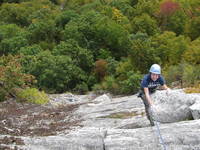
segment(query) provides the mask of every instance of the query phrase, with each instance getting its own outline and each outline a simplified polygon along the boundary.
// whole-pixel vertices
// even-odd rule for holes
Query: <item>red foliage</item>
[[[170,16],[171,15],[179,9],[180,7],[179,3],[171,1],[172,0],[166,0],[168,1],[164,1],[164,2],[160,4],[160,14],[163,16]]]
[[[95,72],[100,78],[102,80],[106,74],[107,64],[107,62],[105,60],[101,59],[100,59],[96,61],[95,64]]]

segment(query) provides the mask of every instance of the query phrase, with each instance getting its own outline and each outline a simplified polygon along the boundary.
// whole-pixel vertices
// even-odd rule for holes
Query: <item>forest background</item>
[[[2,0],[0,4],[0,101],[13,97],[25,100],[28,97],[37,97],[31,101],[35,101],[39,97],[46,100],[45,93],[58,93],[71,92],[81,94],[91,91],[106,91],[115,94],[135,94],[140,87],[140,82],[144,74],[148,73],[150,66],[154,63],[159,63],[162,67],[162,73],[165,78],[168,85],[172,87],[193,87],[200,90],[200,0],[109,0]],[[37,102],[42,103],[45,101],[40,100]]]

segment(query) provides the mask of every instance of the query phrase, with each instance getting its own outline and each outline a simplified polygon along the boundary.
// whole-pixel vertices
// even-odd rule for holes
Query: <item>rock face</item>
[[[155,117],[159,122],[168,123],[181,121],[186,120],[191,120],[191,119],[200,117],[199,113],[198,115],[198,110],[200,110],[199,105],[197,105],[197,103],[199,104],[200,102],[200,95],[196,94],[187,94],[182,91],[184,90],[174,90],[167,94],[166,91],[159,91],[152,95],[152,97],[155,102],[155,107],[154,111],[155,113]],[[193,107],[189,107],[193,105]],[[193,111],[190,110],[192,109]]]
[[[142,100],[135,95],[117,98],[112,98],[108,95],[105,94],[96,98],[89,96],[91,95],[73,96],[70,96],[77,100],[69,100],[69,96],[63,95],[52,95],[52,101],[49,106],[57,107],[58,105],[75,104],[81,104],[73,113],[74,116],[78,116],[80,120],[84,120],[81,123],[82,127],[76,128],[67,132],[60,132],[56,135],[52,136],[34,137],[25,136],[16,138],[21,138],[25,145],[17,146],[21,149],[39,150],[59,150],[63,149],[70,150],[149,150],[162,150],[163,148],[159,140],[156,126],[150,128],[150,124],[146,117]],[[161,133],[168,150],[200,150],[200,125],[199,114],[200,94],[186,94],[181,90],[173,90],[167,96],[166,91],[158,91],[154,94],[152,96],[155,106],[153,110],[155,119],[160,122],[159,125]],[[6,136],[1,134],[0,141]],[[6,146],[14,147],[14,143]],[[192,118],[197,120],[191,120]]]

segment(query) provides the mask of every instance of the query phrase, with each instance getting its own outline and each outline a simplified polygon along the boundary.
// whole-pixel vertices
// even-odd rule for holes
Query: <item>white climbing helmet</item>
[[[151,67],[149,72],[156,74],[161,74],[161,69],[160,65],[156,64],[153,64]]]

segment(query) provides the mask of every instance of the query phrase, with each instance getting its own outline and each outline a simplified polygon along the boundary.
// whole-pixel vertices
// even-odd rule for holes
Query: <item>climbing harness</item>
[[[166,150],[167,150],[166,145],[161,134],[158,121],[155,120],[153,116],[152,118],[157,130],[156,129],[157,132],[157,136],[158,134],[160,144],[163,145],[163,149]],[[154,113],[151,106],[150,108],[151,113],[152,111],[152,117]]]

